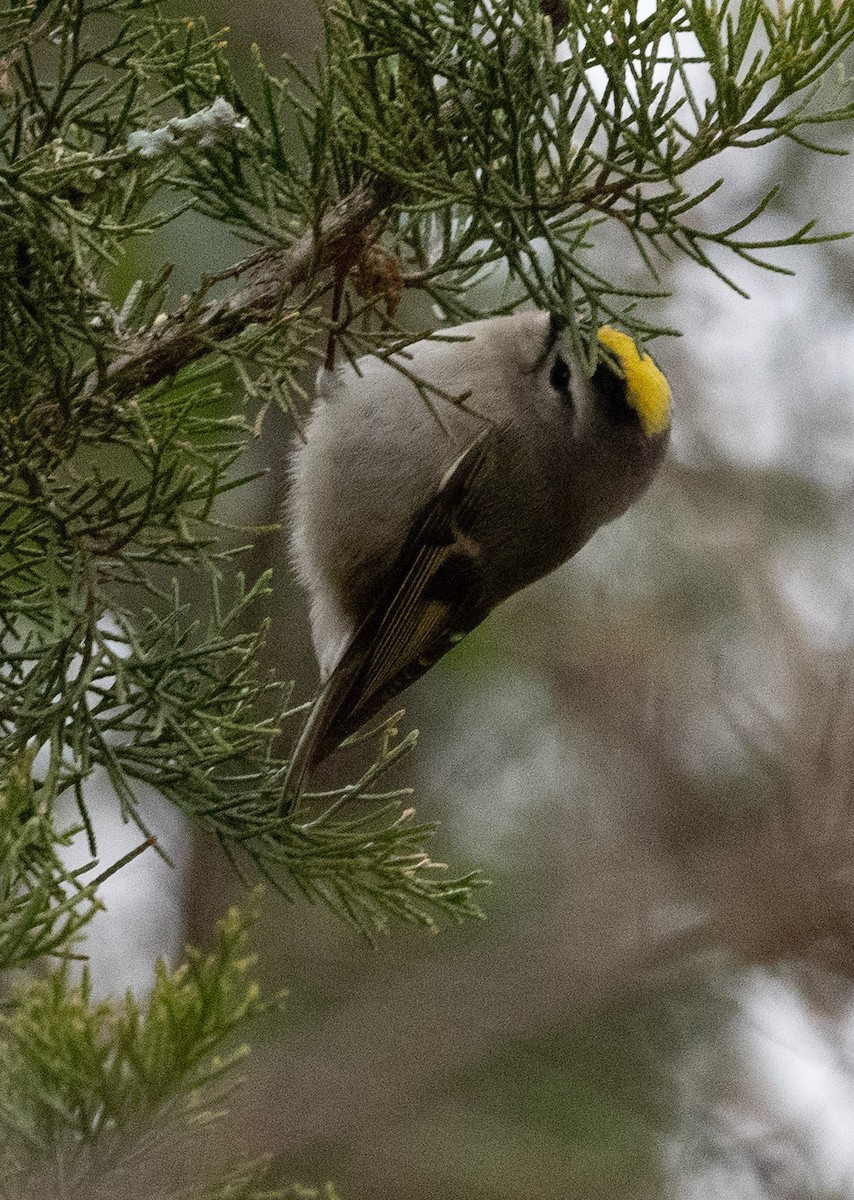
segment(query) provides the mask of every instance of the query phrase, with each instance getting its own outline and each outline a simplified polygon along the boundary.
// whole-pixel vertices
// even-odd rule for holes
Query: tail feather
[[[328,745],[330,727],[335,721],[350,684],[351,671],[336,669],[329,678],[317,697],[293,752],[285,779],[279,810],[279,816],[289,816],[298,809],[309,771],[335,748]]]

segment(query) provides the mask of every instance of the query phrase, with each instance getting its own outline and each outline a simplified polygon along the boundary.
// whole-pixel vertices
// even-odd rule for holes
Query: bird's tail
[[[345,658],[334,670],[317,696],[292,754],[285,779],[279,807],[279,817],[291,816],[298,808],[309,771],[335,749],[336,742],[330,745],[330,735],[352,681],[353,669]]]

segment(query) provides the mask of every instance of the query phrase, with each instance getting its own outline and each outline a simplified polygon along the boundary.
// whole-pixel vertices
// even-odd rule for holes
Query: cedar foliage
[[[812,223],[772,242],[750,232],[774,193],[723,230],[705,226],[702,204],[724,181],[694,187],[691,172],[725,150],[785,138],[808,144],[817,125],[851,119],[854,109],[840,65],[854,36],[853,6],[814,0],[637,4],[539,3],[534,0],[339,0],[328,9],[316,72],[272,75],[259,56],[249,87],[231,72],[224,35],[197,19],[173,19],[153,0],[9,0],[0,14],[0,606],[4,655],[0,678],[0,957],[8,1002],[0,1036],[3,1194],[59,1187],[66,1196],[125,1186],[141,1147],[197,1136],[241,1053],[216,1054],[259,1007],[247,970],[244,918],[230,914],[209,957],[190,952],[176,973],[160,966],[149,1002],[98,1000],[69,967],[105,876],[125,864],[99,861],[92,796],[106,787],[150,854],[155,841],[139,791],[150,785],[220,843],[237,867],[291,896],[324,901],[371,937],[396,917],[425,924],[476,914],[479,877],[447,878],[428,857],[431,826],[414,822],[403,792],[381,792],[381,774],[412,742],[381,726],[376,761],[361,780],[315,800],[307,818],[278,820],[282,744],[296,735],[303,710],[261,667],[268,576],[247,580],[220,498],[252,481],[243,453],[272,403],[299,419],[306,369],[316,364],[331,331],[345,354],[385,353],[422,334],[393,315],[406,291],[422,293],[450,323],[475,315],[473,286],[495,269],[507,270],[506,308],[525,298],[564,313],[581,354],[601,319],[619,321],[644,342],[663,332],[643,316],[642,303],[661,294],[658,265],[684,254],[726,279],[727,254],[775,269],[774,248],[816,240]],[[190,210],[219,223],[247,247],[243,258],[175,303],[155,234]],[[245,1163],[219,1182],[199,1177],[182,1195],[253,1196],[266,1186],[266,1165]],[[617,228],[637,249],[637,287],[604,273],[597,251]],[[145,275],[126,287],[120,268],[145,240],[153,247]],[[63,852],[82,830],[92,862],[71,872]],[[322,301],[334,286],[344,299],[332,322]],[[8,973],[59,960],[36,977]]]

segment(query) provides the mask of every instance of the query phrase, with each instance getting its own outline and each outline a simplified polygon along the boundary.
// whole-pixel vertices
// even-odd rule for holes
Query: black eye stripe
[[[531,373],[538,373],[547,361],[552,351],[556,347],[566,323],[564,319],[555,314],[551,314],[544,344],[541,353],[533,364]]]
[[[598,408],[611,421],[618,424],[627,423],[637,418],[637,412],[628,404],[626,380],[605,360],[599,363],[592,378],[592,383]]]
[[[568,395],[571,375],[570,369],[564,358],[559,353],[555,358],[550,374],[550,384],[557,391],[563,395]]]

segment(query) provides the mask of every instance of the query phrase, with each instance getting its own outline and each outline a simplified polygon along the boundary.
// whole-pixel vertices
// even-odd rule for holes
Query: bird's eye
[[[568,365],[561,355],[557,354],[551,369],[550,378],[551,385],[555,390],[563,395],[567,395],[568,393],[570,378],[570,370]]]

